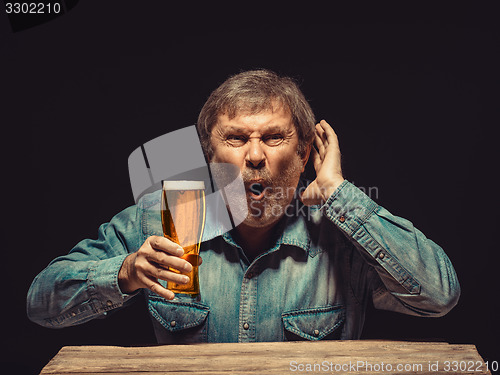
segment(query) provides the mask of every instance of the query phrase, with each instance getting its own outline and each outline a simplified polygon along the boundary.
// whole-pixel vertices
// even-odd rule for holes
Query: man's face
[[[220,115],[211,133],[211,141],[214,152],[211,161],[219,163],[230,163],[239,167],[245,186],[248,209],[249,213],[244,223],[249,226],[256,227],[265,227],[273,224],[281,218],[292,199],[300,177],[307,161],[308,154],[302,159],[298,154],[298,135],[289,113],[281,108],[250,115],[242,113],[231,119],[226,115]]]

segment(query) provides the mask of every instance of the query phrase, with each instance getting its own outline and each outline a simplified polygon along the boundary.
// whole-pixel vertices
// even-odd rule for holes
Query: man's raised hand
[[[333,193],[336,189],[344,180],[341,168],[341,154],[337,136],[333,129],[325,120],[321,120],[316,126],[316,132],[314,144],[311,151],[311,155],[316,173],[316,178],[306,189],[301,196],[302,202],[306,205],[311,205],[324,203]]]

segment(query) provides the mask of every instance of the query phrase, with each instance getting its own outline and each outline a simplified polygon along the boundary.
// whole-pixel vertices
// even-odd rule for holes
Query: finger
[[[315,148],[312,148],[312,155],[313,165],[316,171],[320,171],[319,170],[322,164],[322,161],[320,156],[318,152]]]
[[[149,264],[144,267],[144,273],[151,278],[156,279],[161,279],[161,280],[174,282],[180,284],[185,284],[189,282],[189,276],[173,272],[162,267],[158,265]]]
[[[175,294],[171,291],[162,286],[155,278],[143,276],[143,280],[141,280],[142,282],[148,289],[162,297],[168,300],[173,300],[171,299],[175,298]]]
[[[148,240],[150,245],[153,249],[161,251],[177,256],[183,256],[184,252],[183,248],[178,244],[164,237],[158,236],[152,236],[148,238]]]
[[[331,126],[324,120],[321,120],[320,125],[324,131],[325,136],[327,140],[328,144],[334,144],[338,145],[338,138],[335,132]]]
[[[314,136],[314,142],[313,140],[312,147],[310,147],[316,151],[318,151],[318,146],[319,148],[318,144],[321,143],[321,140],[317,134],[316,132]]]
[[[159,265],[162,267],[167,268],[171,267],[181,272],[189,272],[192,270],[192,266],[189,261],[186,260],[179,257],[175,256],[168,255],[160,251],[155,252],[147,253],[146,258],[150,263],[154,263]]]
[[[321,122],[316,125],[316,132],[322,141],[325,147],[325,149],[328,145],[328,138],[322,125]],[[324,121],[323,119],[322,121]]]
[[[322,126],[320,121],[320,123],[317,123],[315,127],[316,128],[316,132],[322,139],[323,137],[323,135],[325,131]]]
[[[324,143],[321,137],[320,137],[317,132],[315,135],[315,142],[318,152],[319,157],[323,160],[326,151]]]

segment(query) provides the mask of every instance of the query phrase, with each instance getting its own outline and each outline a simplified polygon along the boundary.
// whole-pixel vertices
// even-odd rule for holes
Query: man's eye
[[[268,145],[270,146],[274,146],[278,145],[282,143],[284,139],[284,136],[280,134],[274,134],[267,136],[264,138],[264,142]]]
[[[232,145],[237,146],[244,145],[246,142],[246,137],[242,135],[229,135],[226,137],[226,141],[230,143]]]

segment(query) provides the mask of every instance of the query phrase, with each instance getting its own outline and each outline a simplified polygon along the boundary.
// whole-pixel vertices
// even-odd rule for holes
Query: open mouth
[[[265,193],[265,189],[263,185],[262,184],[257,182],[258,183],[252,183],[249,188],[250,197],[255,200],[260,200],[264,197]]]

